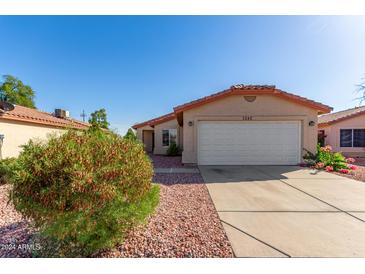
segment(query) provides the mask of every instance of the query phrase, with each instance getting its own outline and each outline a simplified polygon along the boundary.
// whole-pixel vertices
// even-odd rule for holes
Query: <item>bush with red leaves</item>
[[[153,167],[141,144],[132,140],[122,138],[118,135],[107,131],[99,130],[77,131],[71,130],[60,136],[51,136],[47,143],[43,143],[31,141],[25,146],[17,161],[18,167],[11,176],[10,181],[14,185],[11,197],[17,210],[27,217],[30,217],[45,236],[55,240],[60,244],[62,252],[61,256],[87,256],[100,249],[110,247],[122,241],[125,234],[133,227],[141,223],[151,214],[158,203],[158,186],[152,186]]]

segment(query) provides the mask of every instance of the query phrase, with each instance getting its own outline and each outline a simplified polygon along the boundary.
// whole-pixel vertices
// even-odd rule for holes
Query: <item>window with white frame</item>
[[[365,129],[340,129],[340,147],[365,147]]]
[[[177,129],[165,129],[163,130],[162,131],[162,145],[165,146],[170,146],[172,144],[176,144],[177,136]]]

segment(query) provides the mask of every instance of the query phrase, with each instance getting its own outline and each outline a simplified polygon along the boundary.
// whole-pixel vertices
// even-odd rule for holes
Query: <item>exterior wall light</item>
[[[315,122],[314,121],[310,121],[309,124],[309,126],[314,126],[315,124]]]

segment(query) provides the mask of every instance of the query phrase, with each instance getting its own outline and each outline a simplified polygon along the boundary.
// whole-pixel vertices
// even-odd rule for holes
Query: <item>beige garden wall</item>
[[[183,163],[197,163],[197,128],[199,121],[207,121],[211,120],[224,121],[242,121],[244,116],[251,117],[252,121],[284,121],[288,120],[301,122],[302,143],[302,147],[315,153],[317,142],[317,111],[311,108],[271,95],[259,95],[254,102],[247,102],[242,95],[234,95],[215,101],[187,111],[183,112],[184,128],[183,132],[184,148],[182,158]],[[316,126],[309,126],[309,121],[314,121]],[[187,125],[189,121],[193,122],[192,126]]]
[[[13,157],[17,157],[20,152],[22,148],[20,146],[27,143],[31,139],[47,140],[47,135],[54,133],[63,133],[66,131],[59,128],[53,127],[49,127],[41,125],[36,125],[31,123],[27,123],[14,121],[4,120],[0,120],[0,134],[4,134],[4,139],[1,151],[2,153],[2,158]]]
[[[356,117],[344,120],[331,125],[325,126],[320,126],[319,129],[321,130],[325,130],[325,135],[328,135],[325,139],[325,144],[332,146],[333,150],[339,152],[343,152],[346,156],[359,157],[365,157],[365,148],[345,147],[340,147],[340,129],[365,129],[365,115],[361,115]]]

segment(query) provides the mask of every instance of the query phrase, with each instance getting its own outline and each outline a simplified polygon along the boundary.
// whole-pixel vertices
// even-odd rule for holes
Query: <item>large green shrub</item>
[[[16,158],[5,158],[7,159],[0,160],[0,185],[8,183],[9,179],[9,176],[11,176],[12,171],[16,169],[16,167],[17,163]]]
[[[39,143],[30,141],[24,148],[18,159],[19,168],[15,171],[11,179],[14,185],[11,197],[17,209],[26,216],[32,218],[44,236],[56,240],[60,247],[60,256],[87,256],[102,248],[108,248],[122,242],[125,235],[132,227],[144,221],[148,215],[152,213],[158,202],[159,190],[157,186],[152,186],[153,167],[141,144],[122,138],[116,134],[100,130],[94,130],[82,132],[71,130],[61,136],[51,136],[47,143]]]

